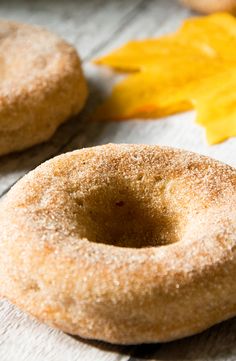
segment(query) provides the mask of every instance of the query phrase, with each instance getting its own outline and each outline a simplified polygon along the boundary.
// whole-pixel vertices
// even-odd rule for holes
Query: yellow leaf
[[[195,106],[197,113],[196,122],[206,128],[207,139],[209,144],[213,144],[218,143],[236,135],[236,71],[232,67],[223,72],[216,74],[214,78],[205,79],[205,81],[199,87],[198,92],[195,96],[196,102]],[[200,88],[204,87],[204,91]]]
[[[95,114],[95,118],[99,120],[122,120],[141,117],[142,118],[161,117],[195,108],[197,112],[197,122],[206,128],[208,143],[213,144],[236,135],[236,96],[233,95],[236,90],[236,21],[234,17],[228,14],[218,14],[186,20],[177,32],[157,39],[150,39],[139,41],[132,41],[115,51],[95,61],[97,64],[109,66],[124,71],[135,72],[114,86],[111,97],[108,97]]]

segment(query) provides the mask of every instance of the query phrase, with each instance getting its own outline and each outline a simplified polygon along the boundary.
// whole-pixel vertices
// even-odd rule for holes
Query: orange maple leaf
[[[157,39],[150,39],[139,41],[131,41],[119,49],[95,61],[96,64],[105,65],[123,71],[132,73],[114,87],[112,93],[98,109],[95,116],[96,120],[122,120],[134,118],[157,118],[188,110],[195,108],[197,113],[196,122],[206,128],[206,133],[209,144],[214,144],[236,135],[236,20],[233,16],[223,13],[218,13],[211,16],[188,19],[176,33],[161,37]]]

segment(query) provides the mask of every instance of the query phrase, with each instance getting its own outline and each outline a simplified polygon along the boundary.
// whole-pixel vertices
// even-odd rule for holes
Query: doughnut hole
[[[147,188],[142,180],[144,177],[139,175],[136,182],[129,185],[120,180],[112,182],[108,185],[104,185],[92,187],[87,194],[79,195],[75,198],[77,208],[76,212],[77,216],[77,233],[80,238],[85,238],[92,242],[101,243],[121,247],[138,248],[158,246],[171,244],[180,241],[185,222],[184,212],[177,212],[166,197],[165,193],[168,182],[162,182],[160,178],[153,180],[153,189]]]

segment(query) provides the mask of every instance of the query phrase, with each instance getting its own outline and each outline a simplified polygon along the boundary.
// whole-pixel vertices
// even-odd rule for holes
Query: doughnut
[[[221,12],[223,11],[235,13],[236,11],[236,0],[181,0],[182,3],[188,7],[189,7],[199,12],[207,14],[215,12]]]
[[[0,74],[1,78],[0,93],[0,155],[21,150],[49,139],[60,125],[69,117],[78,113],[84,105],[87,95],[87,86],[81,68],[80,60],[76,51],[73,47],[57,36],[40,27],[8,21],[0,21]]]
[[[110,144],[75,151],[58,156],[37,167],[17,183],[1,201],[0,214],[0,293],[23,310],[51,326],[84,338],[101,340],[117,344],[132,344],[170,341],[197,333],[236,314],[236,170],[215,160],[182,150],[148,145],[114,145]]]

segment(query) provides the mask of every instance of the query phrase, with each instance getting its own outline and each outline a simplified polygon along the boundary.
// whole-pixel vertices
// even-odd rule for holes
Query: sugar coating
[[[164,147],[141,145],[114,145],[110,144],[76,151],[61,155],[43,164],[27,175],[15,185],[1,203],[0,214],[0,231],[2,236],[0,246],[0,292],[21,308],[41,320],[64,331],[84,337],[98,339],[114,343],[127,344],[168,341],[196,333],[236,314],[235,262],[236,228],[236,173],[235,169],[206,157],[184,151]]]
[[[87,94],[87,88],[81,68],[79,56],[73,47],[57,36],[37,26],[5,21],[0,21],[0,75],[1,79],[0,88],[0,155],[25,148],[50,138],[60,124],[69,117],[79,112],[84,104]]]

